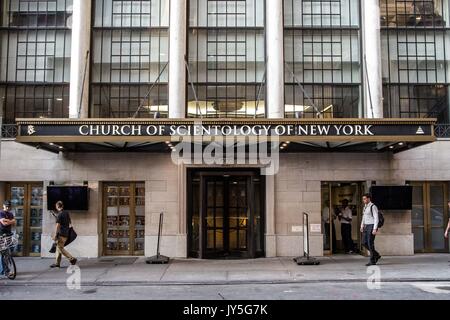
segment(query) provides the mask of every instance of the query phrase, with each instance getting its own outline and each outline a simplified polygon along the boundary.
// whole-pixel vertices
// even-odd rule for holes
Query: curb
[[[355,279],[332,279],[310,280],[285,280],[276,280],[272,281],[268,280],[260,281],[216,281],[194,282],[173,282],[169,281],[161,282],[153,282],[121,281],[90,281],[82,283],[82,287],[126,287],[139,286],[143,287],[162,286],[228,286],[251,285],[267,285],[300,284],[331,283],[366,283],[368,279],[353,278]],[[46,282],[17,282],[5,280],[0,280],[0,285],[11,287],[53,287],[66,286],[66,282],[56,282],[52,283]],[[426,278],[422,279],[418,278],[405,278],[401,279],[397,278],[385,279],[379,281],[382,283],[400,283],[423,282],[450,282],[450,278]]]

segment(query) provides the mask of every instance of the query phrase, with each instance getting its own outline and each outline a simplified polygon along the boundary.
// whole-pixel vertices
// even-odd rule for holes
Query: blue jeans
[[[362,238],[363,244],[363,245],[366,249],[370,251],[370,262],[372,263],[376,263],[377,257],[378,259],[380,255],[375,249],[375,242],[374,244],[375,239],[375,235],[372,234],[374,225],[373,224],[371,225],[364,225],[363,240]]]
[[[0,275],[3,275],[4,270],[3,269],[3,255],[1,255],[0,264]]]

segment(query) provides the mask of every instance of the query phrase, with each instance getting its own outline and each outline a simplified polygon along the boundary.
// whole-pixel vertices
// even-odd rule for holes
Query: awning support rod
[[[315,110],[317,114],[316,115],[318,118],[321,114],[321,113],[315,104],[310,98],[308,94],[306,92],[298,79],[292,70],[289,66],[288,63],[285,62],[285,64],[288,70],[292,76],[294,80],[301,90],[308,101],[312,106]]]
[[[164,66],[157,78],[152,84],[146,95],[142,100],[137,110],[133,116],[133,118],[136,118],[138,115],[145,102],[148,98],[149,97],[152,90],[159,81],[162,75],[167,67],[169,63],[168,61]],[[151,114],[149,108],[149,113]]]

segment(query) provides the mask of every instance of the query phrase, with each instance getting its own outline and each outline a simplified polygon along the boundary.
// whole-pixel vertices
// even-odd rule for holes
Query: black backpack
[[[383,227],[384,223],[385,222],[383,213],[379,210],[378,211],[378,219],[379,217],[378,225],[377,229],[379,229]],[[372,217],[373,215],[373,213],[372,209],[374,205],[375,204],[372,204],[371,209]]]

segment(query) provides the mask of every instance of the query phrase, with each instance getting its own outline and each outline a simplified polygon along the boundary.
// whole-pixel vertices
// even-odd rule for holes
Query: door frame
[[[140,181],[127,182],[129,181],[119,182],[109,182],[105,181],[107,182],[102,182],[102,208],[103,206],[102,222],[103,244],[102,242],[103,255],[108,256],[144,256],[144,250],[134,250],[135,246],[136,232],[135,226],[136,218],[136,185],[144,183]],[[130,192],[129,196],[130,202],[129,206],[130,210],[129,231],[129,250],[116,250],[112,251],[107,249],[108,235],[107,212],[107,195],[108,197],[107,190],[109,186],[119,187],[123,186],[127,186],[130,188]],[[120,207],[119,197],[117,206]]]
[[[328,189],[329,213],[330,224],[329,237],[329,250],[323,250],[324,256],[329,256],[333,255],[333,226],[331,222],[332,220],[334,224],[334,220],[332,218],[332,200],[334,194],[332,190],[334,184],[340,184],[338,183],[347,184],[357,183],[357,196],[359,196],[356,203],[357,213],[356,220],[357,218],[357,227],[361,224],[363,206],[361,202],[361,198],[364,193],[364,181],[322,181],[321,184],[322,185],[326,184]],[[357,236],[355,246],[360,252],[363,252],[361,235],[358,228]],[[321,199],[321,204],[323,204],[323,199]],[[321,217],[322,215],[322,209],[321,210]]]
[[[200,259],[214,258],[206,255],[206,237],[205,233],[206,223],[206,210],[204,203],[206,189],[205,180],[210,177],[227,175],[230,176],[239,176],[248,177],[247,186],[249,193],[248,197],[253,199],[249,203],[248,217],[247,240],[248,254],[244,258],[252,259],[265,255],[265,232],[266,228],[265,221],[265,181],[264,176],[260,174],[260,168],[238,168],[227,170],[220,168],[211,169],[207,168],[188,168],[187,174],[188,192],[187,201],[188,210],[187,219],[187,226],[192,226],[193,212],[193,201],[192,197],[193,193],[190,181],[196,177],[200,178],[199,189],[199,244],[197,257]],[[259,177],[260,181],[260,216],[261,217],[260,226],[262,252],[256,252],[256,242],[254,218],[256,196],[254,179]],[[187,233],[188,239],[187,244],[188,246],[187,251],[190,256],[194,253],[192,250],[193,245],[192,240],[192,228],[188,227]]]
[[[23,218],[23,223],[22,228],[23,232],[22,245],[22,253],[17,256],[28,257],[40,257],[42,252],[42,242],[43,220],[41,220],[41,253],[33,253],[31,249],[31,235],[31,191],[33,187],[41,187],[44,193],[44,183],[35,181],[33,182],[25,182],[22,181],[18,182],[6,182],[6,199],[11,199],[11,187],[20,187],[24,188]],[[42,201],[41,209],[43,210],[44,204]]]
[[[418,249],[414,248],[415,253],[449,253],[449,243],[447,239],[443,240],[445,245],[444,249],[432,249],[431,233],[432,229],[431,220],[431,204],[430,200],[431,198],[430,193],[431,195],[430,187],[434,185],[435,186],[443,186],[443,206],[444,210],[443,215],[443,223],[442,227],[445,229],[447,225],[450,213],[448,208],[447,201],[450,200],[449,191],[449,187],[448,182],[440,181],[413,181],[409,184],[415,187],[422,187],[423,220],[423,225],[419,227],[413,226],[411,220],[411,231],[414,236],[414,228],[423,228],[423,249]]]

